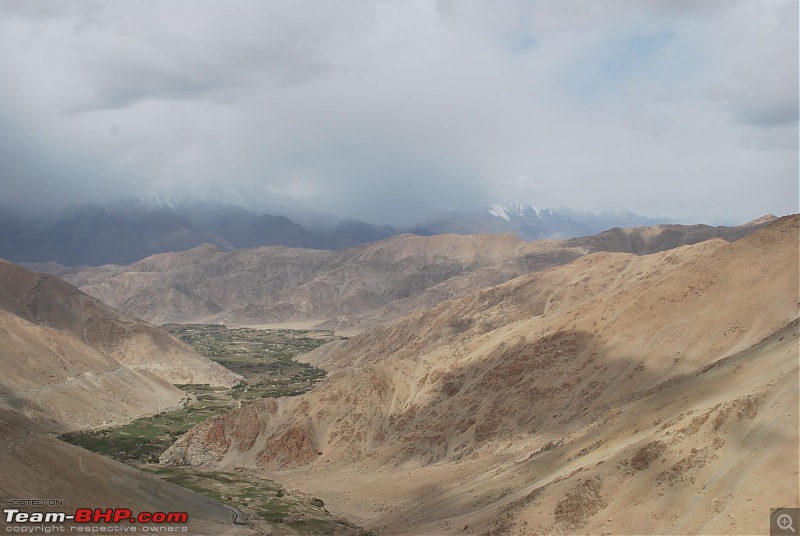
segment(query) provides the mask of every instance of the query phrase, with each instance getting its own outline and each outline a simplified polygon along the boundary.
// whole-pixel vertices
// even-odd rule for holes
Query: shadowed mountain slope
[[[668,533],[767,533],[770,508],[798,504],[798,255],[799,217],[785,217],[733,243],[718,239],[645,256],[600,252],[423,310],[308,354],[306,359],[331,371],[327,379],[312,392],[293,399],[267,399],[200,424],[187,433],[162,457],[162,462],[210,468],[248,467],[320,496],[327,503],[380,528],[384,534]]]
[[[21,512],[52,511],[73,514],[76,508],[128,508],[135,512],[188,512],[190,534],[207,535],[248,535],[256,532],[234,525],[234,511],[189,491],[144,474],[128,466],[68,444],[53,437],[57,433],[114,424],[177,407],[185,401],[187,394],[173,386],[171,381],[211,383],[230,386],[239,377],[200,356],[175,339],[152,326],[119,313],[52,275],[35,273],[0,260],[0,392],[0,495],[6,499],[64,499],[63,507],[21,505]],[[19,530],[21,525],[7,525],[3,515],[0,527]]]
[[[226,250],[270,246],[281,246],[331,250],[344,249],[399,234],[399,230],[387,225],[377,225],[351,219],[339,220],[332,216],[303,211],[289,211],[294,221],[285,216],[266,214],[216,200],[203,200],[187,196],[181,199],[150,201],[129,197],[110,204],[73,206],[60,212],[33,214],[18,211],[11,207],[0,206],[0,257],[19,263],[58,263],[65,266],[97,266],[111,263],[130,264],[153,254],[184,251],[208,242]],[[465,234],[516,233],[527,239],[565,238],[591,234],[615,226],[629,226],[656,223],[651,219],[623,212],[595,215],[566,210],[541,210],[519,205],[508,205],[463,212],[447,212],[413,233],[426,235],[448,233]]]

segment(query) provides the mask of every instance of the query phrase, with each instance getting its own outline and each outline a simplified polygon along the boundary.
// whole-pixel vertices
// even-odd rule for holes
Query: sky
[[[511,202],[597,212],[620,209],[695,222],[739,224],[767,213],[779,215],[798,212],[798,6],[797,0],[606,0],[592,3],[574,0],[289,0],[51,1],[3,0],[0,4],[0,205],[53,209],[76,203],[109,202],[124,196],[169,199],[186,195],[267,205],[288,200],[324,212],[378,223],[407,224],[429,212]]]

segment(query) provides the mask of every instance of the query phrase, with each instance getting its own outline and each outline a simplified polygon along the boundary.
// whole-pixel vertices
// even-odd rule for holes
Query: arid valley
[[[0,504],[0,535],[89,534],[181,534],[189,536],[594,536],[685,535],[798,536],[800,516],[800,2],[783,0],[495,0],[1,0],[0,5]]]
[[[3,390],[3,497],[67,497],[70,504],[189,512],[193,534],[298,534],[307,532],[355,534],[518,534],[767,533],[770,510],[798,503],[798,245],[800,217],[766,218],[737,228],[658,226],[571,240],[526,242],[508,235],[393,237],[335,254],[302,249],[270,248],[224,252],[207,248],[157,255],[131,265],[73,270],[62,279],[1,263]],[[127,441],[105,446],[127,428],[157,432],[134,452]],[[298,332],[234,327],[235,325],[301,322],[315,330]],[[215,495],[208,475],[235,475],[238,483]],[[280,495],[281,511],[264,507]],[[162,324],[171,334],[130,314]],[[167,425],[187,418],[177,433]],[[150,424],[148,415],[167,415]]]

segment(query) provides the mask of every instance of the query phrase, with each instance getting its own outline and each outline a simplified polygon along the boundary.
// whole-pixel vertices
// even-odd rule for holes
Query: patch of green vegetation
[[[239,404],[267,397],[296,396],[309,391],[325,374],[323,370],[293,360],[296,356],[337,338],[331,331],[258,330],[246,328],[230,328],[219,325],[165,325],[165,329],[181,338],[196,350],[245,377],[245,382],[232,388],[192,384],[176,386],[196,398],[186,407],[135,420],[120,427],[64,434],[61,438],[76,445],[125,462],[155,462],[179,437],[193,426],[209,417],[229,411]]]
[[[198,401],[191,406],[138,419],[117,428],[106,428],[90,431],[75,432],[62,435],[61,439],[87,449],[122,461],[157,462],[159,456],[173,444],[175,440],[193,426],[209,417],[230,409],[230,405],[220,401]]]
[[[166,467],[146,465],[141,467],[158,477],[214,499],[241,511],[251,516],[255,516],[268,522],[281,524],[299,534],[332,534],[365,535],[369,534],[360,527],[334,516],[320,506],[321,499],[311,499],[289,493],[276,483],[241,473],[204,472],[182,467]]]
[[[267,397],[294,396],[302,394],[311,389],[316,382],[324,378],[325,371],[294,360],[297,355],[308,352],[330,341],[342,339],[329,330],[295,330],[283,329],[261,330],[249,328],[232,328],[220,325],[185,325],[167,324],[162,327],[191,346],[199,353],[245,377],[245,383],[231,390],[232,399],[244,401]],[[207,399],[213,399],[213,394],[207,389],[203,391],[192,388],[186,390]]]
[[[208,497],[271,523],[281,523],[285,529],[300,534],[341,534],[369,536],[362,528],[334,517],[325,510],[322,500],[294,496],[275,483],[239,473],[202,472],[183,467],[164,467],[156,465],[159,457],[183,434],[199,422],[260,398],[299,395],[308,391],[326,375],[323,370],[293,360],[296,356],[339,338],[329,331],[261,330],[210,325],[167,325],[163,328],[177,336],[197,351],[244,377],[245,382],[230,389],[196,384],[176,386],[195,397],[186,407],[138,419],[119,427],[63,434],[61,439],[98,453],[132,464],[170,482]]]

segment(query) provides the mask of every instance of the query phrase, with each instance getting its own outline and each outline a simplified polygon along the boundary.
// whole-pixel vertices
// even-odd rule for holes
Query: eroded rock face
[[[268,440],[266,446],[256,455],[259,465],[270,468],[285,468],[309,463],[317,457],[318,452],[309,434],[303,427],[294,425],[290,427],[278,437]]]
[[[251,460],[258,466],[271,469],[283,469],[309,463],[318,457],[319,453],[313,434],[304,425],[292,424],[283,429],[273,421],[280,405],[276,399],[262,399],[227,414],[208,419],[182,436],[171,449],[161,456],[161,463],[169,465],[181,465],[204,466],[215,463],[239,462],[243,459]]]
[[[697,353],[696,364],[704,364],[723,347],[732,348],[740,341],[741,331],[722,326],[742,324],[734,313],[701,323],[685,320],[683,337],[651,327],[670,322],[674,332],[679,324],[669,319],[677,309],[691,311],[710,296],[725,296],[728,292],[709,275],[740,255],[720,241],[650,258],[604,253],[582,259],[564,268],[530,276],[413,315],[369,331],[345,343],[316,351],[317,363],[337,373],[307,396],[285,401],[278,412],[275,402],[260,402],[227,415],[223,424],[211,420],[205,433],[187,434],[181,442],[208,441],[210,451],[245,453],[258,464],[278,469],[313,462],[321,450],[341,460],[356,461],[365,454],[386,451],[402,459],[421,458],[430,463],[467,456],[485,443],[526,433],[544,433],[624,402],[658,383],[681,380],[680,367],[664,373],[660,355],[673,355],[682,348]],[[690,342],[703,340],[708,326],[716,323],[727,336],[708,346]],[[706,257],[719,259],[703,270],[694,267]],[[740,414],[749,415],[752,404],[741,403]],[[687,294],[686,289],[699,289],[702,282],[705,290]],[[642,304],[643,311],[632,311],[632,304]],[[780,327],[779,313],[771,329]],[[683,285],[681,274],[690,274]]]
[[[260,437],[261,432],[265,431],[278,409],[278,402],[274,399],[261,399],[227,414],[211,417],[182,436],[168,452],[162,455],[161,462],[165,464],[201,466],[214,462],[221,462],[228,453],[239,454],[246,453],[253,449]]]
[[[637,452],[631,460],[630,465],[634,471],[641,471],[646,469],[662,455],[666,448],[663,442],[659,441],[652,441],[637,451]]]

